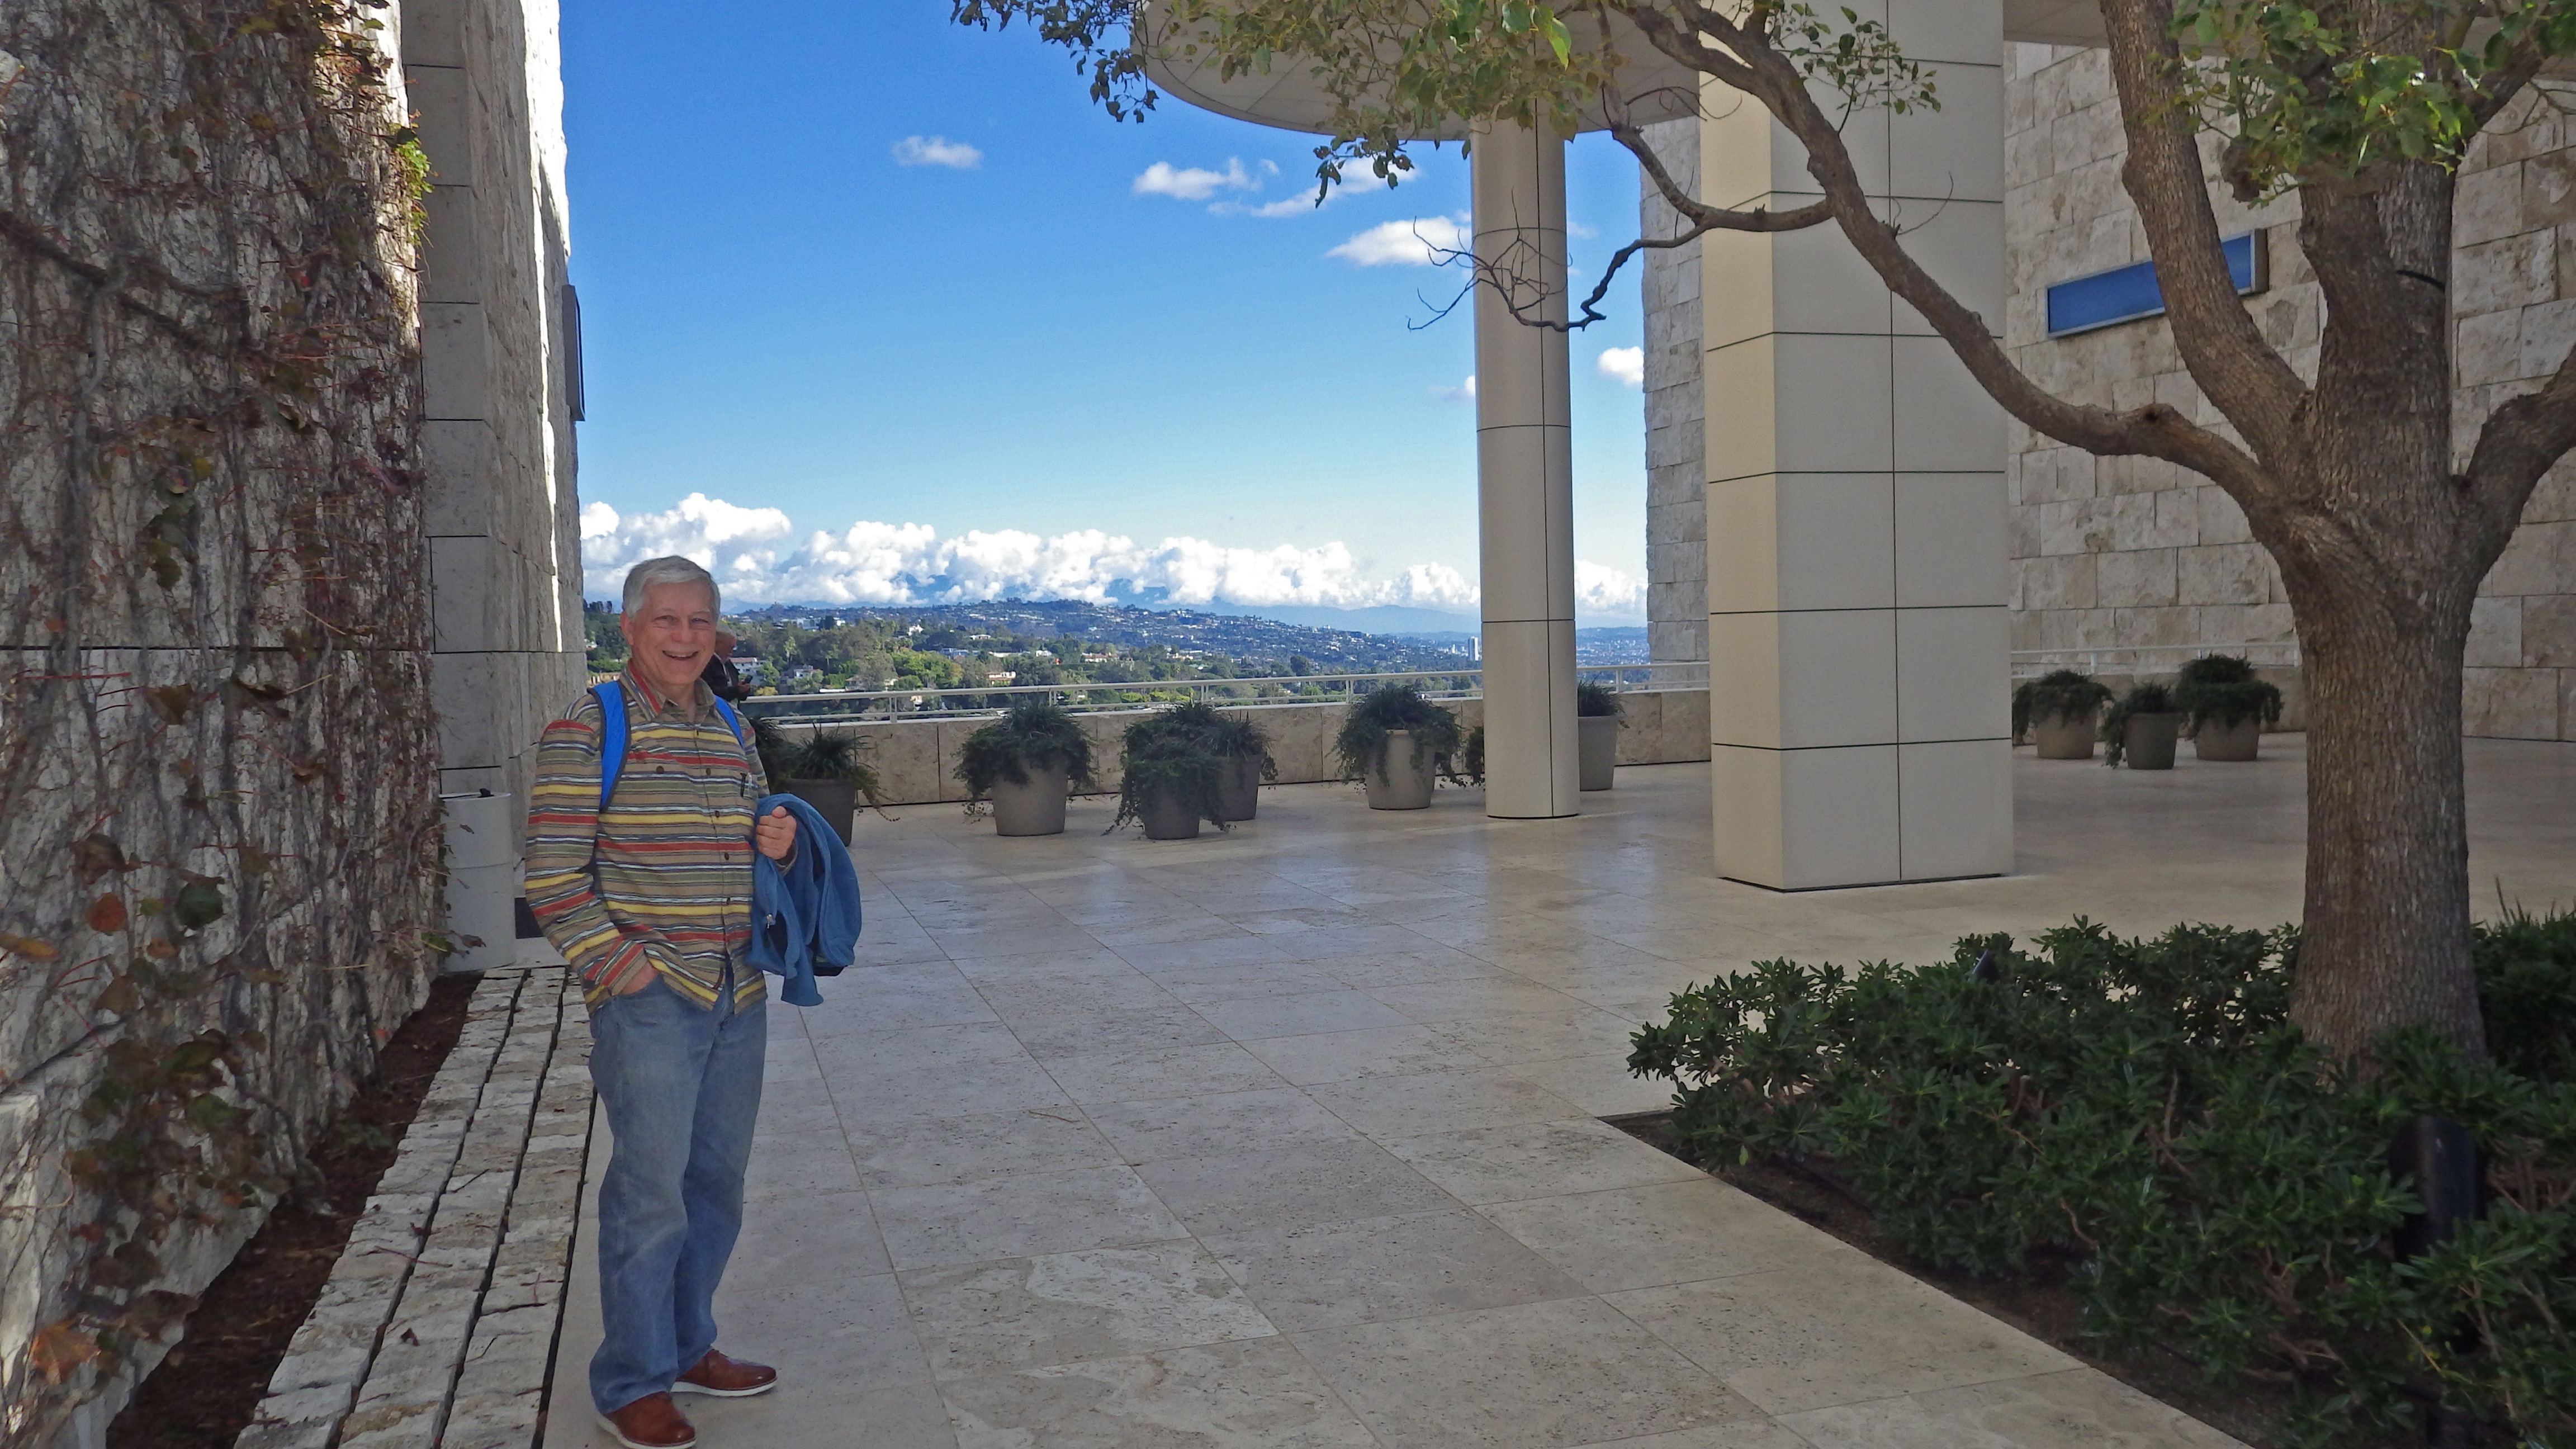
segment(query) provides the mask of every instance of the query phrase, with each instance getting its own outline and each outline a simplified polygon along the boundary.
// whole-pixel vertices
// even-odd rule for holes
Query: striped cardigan
[[[657,711],[631,674],[621,677],[629,724],[628,752],[611,801],[600,811],[602,710],[589,692],[541,735],[530,801],[526,853],[528,902],[549,940],[574,966],[591,1006],[639,985],[643,972],[654,971],[683,996],[709,1009],[730,967],[737,1008],[763,999],[763,974],[746,961],[752,926],[754,807],[767,788],[757,754],[733,735],[701,682],[691,709],[674,702]]]

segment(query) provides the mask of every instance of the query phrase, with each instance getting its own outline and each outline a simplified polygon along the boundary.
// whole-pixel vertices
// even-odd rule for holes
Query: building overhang
[[[1225,77],[1210,57],[1185,55],[1186,36],[1155,33],[1153,5],[1139,4],[1135,20],[1149,78],[1163,92],[1202,109],[1257,124],[1313,134],[1331,134],[1334,101],[1314,75],[1312,64],[1292,57],[1276,57],[1267,71]],[[1569,19],[1577,50],[1591,52],[1607,48],[1622,57],[1617,97],[1587,111],[1581,130],[1607,129],[1614,108],[1639,125],[1695,115],[1700,78],[1696,72],[1664,56],[1624,19],[1586,16]],[[1462,140],[1469,134],[1468,122],[1455,119],[1427,134],[1405,138],[1412,141]]]
[[[1315,134],[1330,134],[1334,102],[1306,62],[1281,55],[1267,70],[1225,77],[1209,55],[1186,55],[1187,36],[1154,32],[1155,6],[1139,4],[1135,18],[1150,80],[1163,92],[1202,109],[1260,125]],[[1624,58],[1615,106],[1639,124],[1682,118],[1696,113],[1701,75],[1658,51],[1623,17],[1577,16],[1571,23],[1580,50],[1608,48]],[[2003,39],[2088,48],[2106,43],[2098,0],[2003,0]],[[1406,138],[1419,141],[1459,140],[1467,136],[1467,123],[1455,120],[1430,134]],[[1580,130],[1607,129],[1613,103],[1592,108]]]

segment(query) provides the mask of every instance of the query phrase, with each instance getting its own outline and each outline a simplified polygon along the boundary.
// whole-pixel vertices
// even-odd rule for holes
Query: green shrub
[[[2058,669],[2017,686],[2012,699],[2012,733],[2016,739],[2023,737],[2034,724],[2043,724],[2059,718],[2074,720],[2085,716],[2112,700],[2111,691],[2092,677],[2072,669]]]
[[[1574,690],[1577,717],[1623,717],[1624,707],[1615,690],[1608,684],[1586,681],[1577,683]]]
[[[774,721],[764,716],[750,716],[755,748],[772,791],[783,791],[790,780],[852,781],[871,806],[882,809],[882,784],[876,769],[861,757],[859,736],[849,731],[811,730],[802,741],[791,741]]]
[[[1149,803],[1162,798],[1189,805],[1198,816],[1223,830],[1230,827],[1222,814],[1222,781],[1230,757],[1220,752],[1210,734],[1199,729],[1170,727],[1163,714],[1129,726],[1124,739],[1119,809],[1105,834],[1140,818]]]
[[[2508,908],[2496,924],[2480,927],[2477,938],[2479,986],[2489,1050],[2494,1062],[2517,1075],[2556,1082],[2576,1082],[2576,930],[2569,930],[2566,916],[2535,917],[2518,907]]]
[[[2277,724],[2282,712],[2282,695],[2276,686],[2257,678],[2251,662],[2239,656],[2207,655],[2187,662],[2179,671],[2172,695],[2175,707],[2186,715],[2185,732],[2196,735],[2206,723],[2232,727],[2250,719],[2259,719],[2265,728]]]
[[[970,816],[997,783],[1029,784],[1028,770],[1065,768],[1072,789],[1080,790],[1093,784],[1092,744],[1070,713],[1041,697],[1029,697],[1014,705],[1004,716],[974,731],[962,744],[954,776],[968,787]]]
[[[2398,1424],[2437,1389],[2537,1445],[2576,1446],[2576,1356],[2562,1327],[2576,1311],[2576,1087],[2560,1077],[2576,957],[2576,917],[2518,918],[2478,930],[2477,955],[2499,1059],[2479,1064],[2422,1032],[2383,1039],[2370,1075],[2330,1066],[2287,1021],[2292,933],[2180,927],[2155,940],[2121,940],[2086,922],[2044,933],[2027,953],[2002,936],[1965,940],[1951,961],[1919,969],[1815,967],[1776,960],[1673,998],[1671,1018],[1637,1033],[1631,1071],[1675,1081],[1675,1129],[1709,1160],[1819,1160],[1870,1204],[1888,1238],[1925,1262],[1984,1274],[2012,1268],[2041,1248],[2074,1255],[2087,1332],[2118,1345],[2164,1342],[2222,1381],[2244,1373],[2296,1376],[2310,1395],[2284,1441],[2315,1442],[2352,1419]],[[2395,1261],[2389,1235],[2418,1205],[2386,1157],[2398,1124],[2428,1112],[2462,1121],[2485,1147],[2491,1215],[2413,1262]],[[2522,1032],[2495,1015],[2538,1007],[2553,1023]]]
[[[2162,686],[2145,682],[2134,686],[2103,714],[2098,736],[2106,745],[2106,764],[2115,767],[2125,762],[2126,725],[2130,716],[2175,713],[2169,692]]]
[[[1190,701],[1167,707],[1130,726],[1124,737],[1128,748],[1133,749],[1141,739],[1171,734],[1195,736],[1220,758],[1228,760],[1255,758],[1261,760],[1264,779],[1276,779],[1276,763],[1269,753],[1270,740],[1266,731],[1244,714],[1224,712],[1203,701]]]
[[[1461,751],[1464,741],[1454,712],[1423,698],[1416,685],[1385,685],[1364,693],[1352,704],[1334,746],[1343,779],[1358,779],[1371,772],[1386,782],[1386,756],[1392,732],[1409,730],[1416,760],[1440,770]]]

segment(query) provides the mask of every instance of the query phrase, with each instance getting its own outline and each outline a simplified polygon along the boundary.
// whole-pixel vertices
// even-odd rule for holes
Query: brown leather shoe
[[[672,1385],[672,1391],[723,1397],[747,1397],[766,1392],[776,1385],[778,1372],[770,1366],[734,1360],[712,1348]]]
[[[598,1423],[625,1449],[690,1449],[698,1442],[693,1426],[681,1412],[668,1392],[650,1393],[613,1412],[598,1415]]]

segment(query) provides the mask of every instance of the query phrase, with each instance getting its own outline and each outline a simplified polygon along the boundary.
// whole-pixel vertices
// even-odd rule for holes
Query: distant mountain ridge
[[[824,617],[905,620],[933,629],[968,628],[1042,638],[1069,635],[1132,647],[1156,645],[1255,659],[1304,657],[1320,671],[1355,672],[1440,668],[1476,658],[1479,620],[1431,611],[1390,607],[1365,611],[1313,610],[1314,615],[1369,615],[1384,628],[1372,631],[1290,621],[1244,611],[1103,604],[1065,600],[998,600],[936,605],[771,605],[745,612],[749,617],[796,619],[809,623]],[[1590,663],[1644,663],[1645,629],[1613,626],[1577,630],[1579,657]],[[1415,618],[1434,621],[1428,628],[1406,627]]]

